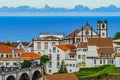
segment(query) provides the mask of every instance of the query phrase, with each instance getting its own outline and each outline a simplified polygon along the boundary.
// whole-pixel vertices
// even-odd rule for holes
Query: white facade
[[[64,37],[64,35],[43,35],[43,34],[38,37],[40,38],[34,38],[33,41],[33,47],[34,45],[33,49],[35,53],[38,53],[42,55],[44,54],[46,50],[50,49],[52,46],[59,45],[60,44],[62,40],[60,39]]]

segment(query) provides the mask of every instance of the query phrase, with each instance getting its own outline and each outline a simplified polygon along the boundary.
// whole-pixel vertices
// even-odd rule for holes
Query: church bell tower
[[[99,38],[107,38],[108,36],[108,22],[106,21],[97,21],[98,26],[98,30]]]

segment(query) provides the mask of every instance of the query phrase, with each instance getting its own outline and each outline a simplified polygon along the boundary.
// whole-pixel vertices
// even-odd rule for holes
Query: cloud
[[[92,9],[89,8],[81,5],[77,5],[73,8],[72,9],[62,8],[57,8],[51,7],[47,5],[46,4],[44,8],[38,8],[40,9],[36,8],[27,6],[21,6],[14,8],[15,7],[11,7],[7,8],[9,7],[4,7],[0,8],[0,11],[3,12],[57,12],[55,13],[60,12],[120,12],[120,8],[115,7],[117,6],[111,5],[107,7],[103,7]]]
[[[120,0],[0,0],[0,7],[5,7],[3,6],[12,7],[16,7],[26,5],[30,7],[39,8],[43,8],[46,4],[50,6],[51,7],[58,8],[62,7],[63,8],[71,9],[74,8],[75,5],[81,5],[89,7],[91,9],[98,8],[102,6],[106,7],[110,5],[114,5],[118,7],[120,7]]]

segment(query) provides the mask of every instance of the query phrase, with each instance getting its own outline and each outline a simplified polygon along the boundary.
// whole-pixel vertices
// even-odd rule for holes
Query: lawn
[[[114,65],[106,65],[99,67],[101,69],[97,69],[99,70],[95,72],[95,70],[90,69],[92,68],[82,69],[83,70],[79,72],[75,72],[74,74],[79,77],[79,76],[84,77],[93,77],[98,76],[102,74],[116,73],[120,74],[120,69],[116,69]],[[88,71],[85,70],[90,70]]]

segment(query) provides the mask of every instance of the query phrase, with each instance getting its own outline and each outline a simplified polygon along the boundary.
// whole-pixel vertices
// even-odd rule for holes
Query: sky
[[[104,6],[105,7],[111,5],[115,5],[116,7],[120,7],[120,0],[0,0],[0,7],[5,7],[3,6],[12,7],[16,7],[26,5],[32,7],[39,8],[43,8],[46,4],[50,6],[51,7],[59,7],[70,8],[74,8],[76,4],[77,5],[80,4],[81,5],[89,7],[91,9],[100,7]]]

